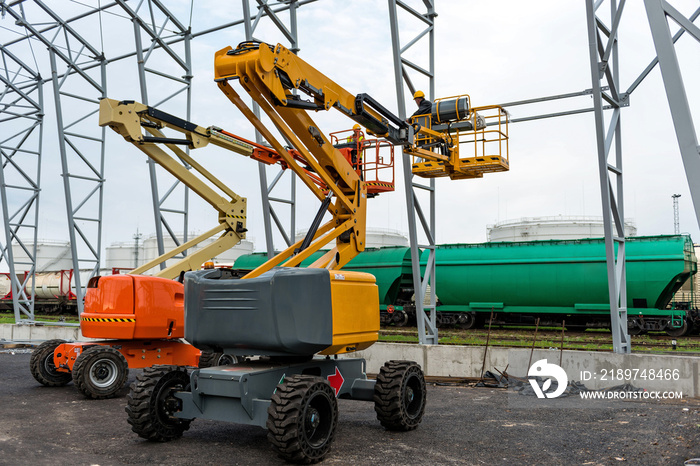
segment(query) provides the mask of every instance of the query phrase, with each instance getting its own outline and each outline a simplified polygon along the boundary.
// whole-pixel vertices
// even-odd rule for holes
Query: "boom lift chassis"
[[[228,47],[215,54],[215,78],[220,89],[270,143],[271,148],[244,141],[215,127],[203,128],[141,104],[103,99],[99,124],[109,125],[180,179],[186,170],[164,158],[154,144],[163,144],[199,170],[177,145],[187,145],[192,150],[212,143],[265,163],[276,163],[294,171],[322,204],[306,237],[247,274],[228,269],[196,270],[199,257],[189,263],[191,272],[184,274],[185,338],[200,349],[241,359],[239,363],[192,370],[171,364],[146,369],[131,387],[126,411],[133,431],[148,440],[165,441],[179,438],[196,417],[267,427],[269,440],[285,460],[306,463],[323,460],[333,442],[338,416],[337,398],[373,401],[379,422],[390,430],[412,430],[422,421],[427,393],[422,371],[414,361],[388,361],[374,380],[367,379],[365,360],[337,357],[369,347],[379,338],[379,303],[374,276],[340,269],[365,248],[366,200],[380,192],[393,190],[393,162],[391,183],[369,179],[361,148],[399,145],[415,156],[413,172],[423,177],[478,178],[485,173],[508,170],[507,115],[498,107],[469,108],[468,95],[438,102],[431,115],[415,118],[410,124],[399,119],[366,94],[352,95],[285,48],[256,42],[244,42],[235,49]],[[310,117],[308,111],[327,111],[333,107],[385,142],[332,145],[339,137],[326,138]],[[292,149],[281,144],[228,83],[237,81],[267,115]],[[222,229],[237,234],[245,230],[230,221],[237,213],[227,202],[208,195],[206,190],[194,189],[219,210]],[[494,112],[498,129],[488,133],[475,110]],[[307,268],[298,268],[303,261],[332,241],[335,245]],[[470,136],[475,152],[461,159],[458,151],[465,135]],[[160,130],[167,127],[185,134],[185,139],[166,138]],[[484,148],[495,143],[498,152],[487,154]],[[311,99],[303,100],[295,91],[300,91]],[[322,224],[325,212],[333,218]]]
[[[197,270],[184,274],[185,338],[200,349],[241,358],[239,363],[191,370],[173,364],[144,369],[130,389],[126,411],[133,431],[148,440],[165,441],[180,437],[195,417],[267,427],[270,441],[284,460],[307,463],[323,460],[334,439],[338,416],[337,398],[373,401],[379,422],[389,430],[412,430],[421,422],[427,398],[423,372],[414,361],[387,361],[374,381],[367,378],[364,359],[338,358],[339,354],[363,350],[378,340],[379,302],[373,275],[339,270],[365,248],[365,222],[368,185],[364,173],[343,149],[335,148],[306,112],[336,108],[374,134],[394,144],[407,143],[411,128],[365,94],[352,95],[283,47],[250,42],[218,51],[215,58],[216,82],[231,102],[236,105],[273,147],[266,153],[239,152],[266,163],[279,163],[296,173],[322,204],[307,236],[241,278],[237,271],[225,269]],[[109,125],[141,149],[159,142],[171,148],[180,143],[195,148],[227,140],[216,127],[202,128],[160,113],[157,123],[151,120],[157,110],[132,102],[102,101],[101,124]],[[252,112],[228,83],[235,78],[267,115],[293,150],[282,145]],[[335,245],[308,268],[298,268],[300,263],[333,240]],[[184,133],[187,137],[179,141],[162,137],[159,124]],[[296,88],[312,98],[304,101],[294,94]],[[325,212],[333,217],[323,224]],[[222,220],[229,213],[222,207]]]
[[[100,124],[110,126],[128,140],[136,132],[138,141],[137,147],[199,195],[217,211],[219,224],[210,230],[125,275],[95,277],[88,283],[84,312],[80,315],[82,335],[100,340],[71,342],[60,340],[47,340],[33,352],[29,369],[36,380],[46,386],[61,386],[73,381],[77,389],[87,397],[97,399],[113,397],[126,384],[129,368],[137,369],[166,364],[199,367],[235,360],[234,356],[202,351],[184,341],[184,289],[182,281],[173,281],[186,271],[200,268],[202,263],[233,247],[246,236],[246,199],[239,196],[178,146],[185,144],[203,148],[211,138],[217,146],[270,163],[275,159],[269,149],[218,129],[210,131],[144,105],[103,99],[100,105]],[[216,240],[157,272],[151,278],[140,275],[217,234]],[[187,134],[188,140],[167,138],[161,130],[165,127],[175,128]],[[141,135],[141,128],[147,129],[148,136]],[[185,168],[181,161],[189,165],[191,169]]]

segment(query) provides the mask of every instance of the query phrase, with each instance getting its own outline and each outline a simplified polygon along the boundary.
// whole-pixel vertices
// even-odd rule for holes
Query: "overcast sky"
[[[461,1],[437,0],[435,97],[469,94],[474,106],[504,103],[591,89],[584,2]],[[521,217],[601,215],[593,112],[578,115],[513,124],[510,128],[510,172],[485,175],[483,179],[455,181],[437,180],[437,243],[484,242],[488,224]],[[631,96],[631,106],[622,110],[622,127],[626,217],[635,223],[640,235],[673,234],[672,194],[680,194],[680,227],[697,241],[700,236],[662,82],[657,67]],[[367,93],[397,113],[387,1],[361,1],[321,0],[298,9],[300,56],[354,94]],[[146,157],[109,130],[105,174],[103,246],[119,241],[130,241],[137,229],[146,235],[154,231]],[[216,125],[247,138],[254,138],[252,127],[213,84],[213,58],[215,50],[244,41],[243,26],[195,38],[192,49],[194,73],[191,121],[203,126]],[[53,109],[51,92],[46,89],[47,123],[45,129],[39,238],[58,240],[68,239]],[[265,248],[257,164],[240,156],[212,148],[192,153],[241,195],[249,198],[249,235],[258,250]],[[656,54],[642,2],[627,2],[620,35],[621,88],[625,91]],[[400,157],[396,165],[397,190],[370,201],[368,227],[408,232]],[[190,20],[190,1],[166,1],[185,24],[191,21],[193,32],[242,17],[239,2],[197,1]],[[700,44],[686,35],[676,44],[697,129],[700,98]],[[111,98],[140,100],[134,59],[109,66],[108,93]],[[122,18],[103,18],[104,48],[107,57],[134,48],[131,24]],[[555,111],[592,107],[590,96],[536,106],[511,108],[513,118]],[[204,231],[217,224],[214,211],[190,195],[190,230]],[[297,229],[305,229],[319,203],[298,183]],[[351,127],[353,122],[336,113],[314,116],[325,133]],[[263,20],[254,35],[267,43],[285,42],[274,26]],[[423,29],[422,23],[402,17],[402,46]],[[0,19],[0,42],[5,43],[13,38],[14,19]],[[149,87],[149,103],[155,104],[169,88],[156,83]],[[417,46],[407,58],[427,67],[426,47]],[[696,0],[671,2],[687,16],[698,6]],[[427,81],[413,74],[415,84],[427,92]],[[49,6],[69,8],[66,2],[48,1]],[[407,114],[415,111],[409,96]],[[415,9],[424,11],[422,2],[415,1]],[[36,47],[37,61],[42,62],[40,47]],[[85,123],[96,124],[96,117]]]

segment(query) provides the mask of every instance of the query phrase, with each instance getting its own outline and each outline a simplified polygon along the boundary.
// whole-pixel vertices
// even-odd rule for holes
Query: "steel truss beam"
[[[0,244],[0,262],[7,261],[10,272],[14,314],[16,322],[34,320],[34,290],[36,267],[36,250],[38,226],[41,163],[44,111],[42,79],[37,70],[26,64],[4,46],[0,44],[0,61],[2,70],[0,80],[6,87],[0,95],[0,202],[2,213],[5,245]],[[22,258],[15,257],[12,247],[14,243],[23,251]]]
[[[679,61],[673,44],[682,33],[686,32],[700,43],[700,29],[693,22],[700,12],[700,8],[688,19],[664,0],[645,0],[645,6],[660,66],[665,89],[690,190],[698,223],[700,226],[700,148],[680,69]],[[672,38],[669,26],[669,18],[675,22],[682,29]]]
[[[275,255],[274,234],[272,227],[273,220],[277,230],[286,244],[285,249],[295,243],[296,213],[296,176],[291,171],[287,176],[290,180],[290,189],[288,197],[283,194],[279,196],[272,196],[272,191],[284,176],[286,171],[276,166],[269,169],[277,171],[272,180],[268,185],[268,168],[262,163],[258,163],[261,193],[263,218],[265,233],[267,254],[270,258]],[[289,15],[289,29],[268,4],[268,0],[254,0],[258,10],[256,16],[251,16],[251,0],[242,0],[244,20],[245,36],[247,41],[255,41],[254,32],[261,19],[266,16],[276,26],[289,42],[288,49],[295,53],[299,51],[297,35],[297,20],[296,11],[299,6],[298,0],[290,0],[288,5]],[[275,209],[274,204],[283,207],[288,207],[290,219],[289,230],[286,230]],[[253,102],[253,110],[257,118],[260,119],[260,110],[258,104]],[[262,143],[263,139],[260,133],[256,130],[256,142]]]
[[[410,243],[415,300],[419,340],[420,344],[438,344],[435,274],[436,206],[435,178],[431,179],[428,186],[414,183],[412,170],[411,156],[405,152],[402,157]],[[423,0],[427,13],[421,13],[399,0],[388,0],[397,99],[399,115],[402,119],[406,118],[405,84],[412,95],[416,90],[409,73],[409,68],[429,79],[429,96],[431,100],[435,98],[434,79],[434,19],[436,15],[433,0]],[[399,35],[399,11],[402,11],[422,23],[426,27],[402,47]],[[424,43],[428,41],[428,65],[426,69],[402,57],[403,53],[418,43]],[[426,190],[429,196],[428,217],[424,214],[416,190]],[[423,245],[419,244],[416,215],[419,219],[424,233],[427,238],[427,243]],[[429,254],[422,278],[420,262],[421,249],[427,249]],[[423,300],[430,285],[430,303],[425,305]]]
[[[116,0],[117,4],[124,10],[133,23],[138,76],[142,103],[159,107],[184,94],[184,111],[172,110],[174,114],[183,115],[189,121],[191,117],[191,83],[192,79],[191,50],[192,31],[182,23],[158,0],[150,0],[138,4],[134,11],[125,0]],[[157,166],[149,157],[148,162],[158,253],[159,257],[165,253],[164,236],[164,228],[176,246],[180,246],[181,242],[165,216],[180,218],[183,234],[182,243],[186,243],[188,238],[189,189],[178,180],[169,178],[164,190],[162,184],[159,189]],[[158,60],[164,56],[168,62],[174,63],[174,72],[165,72],[161,61],[152,67],[148,66],[149,59]],[[151,104],[148,97],[162,88],[169,89],[168,83],[175,86],[174,91],[164,96],[158,96],[157,101]],[[174,44],[168,44],[172,37],[183,38],[183,46],[176,49]],[[150,43],[144,48],[143,35]],[[166,263],[160,263],[161,271],[166,267]],[[181,198],[175,198],[176,193],[181,194]],[[157,87],[156,82],[165,85]],[[183,160],[183,165],[190,168]]]
[[[620,110],[628,96],[619,92],[618,29],[626,1],[610,0],[610,16],[613,24],[610,28],[595,14],[602,1],[594,5],[594,0],[587,0],[586,5],[591,73],[593,93],[597,148],[605,238],[613,349],[614,353],[631,353],[631,348],[627,324],[627,305],[623,187],[621,125]],[[603,109],[603,100],[613,108],[606,131]],[[613,146],[615,155],[615,163],[609,160]],[[603,91],[604,81],[610,91]]]

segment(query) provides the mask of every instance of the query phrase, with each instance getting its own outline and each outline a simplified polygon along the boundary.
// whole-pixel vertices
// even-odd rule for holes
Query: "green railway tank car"
[[[588,239],[439,245],[436,249],[435,289],[438,302],[438,325],[453,325],[469,328],[481,325],[493,314],[495,323],[530,323],[539,317],[542,324],[560,325],[564,319],[568,328],[609,327],[609,303],[604,242],[602,238]],[[687,235],[663,236],[631,237],[626,240],[627,306],[630,332],[636,334],[651,330],[665,331],[673,335],[685,334],[697,316],[697,310],[673,309],[673,295],[698,269],[691,238]],[[383,324],[403,325],[416,318],[409,248],[392,247],[365,251],[348,264],[347,269],[368,272],[376,276],[380,294],[381,316]],[[265,255],[255,254],[238,258],[235,268],[252,269],[265,260]],[[424,251],[421,257],[422,268],[427,263],[428,251]]]
[[[609,302],[604,239],[593,239],[441,245],[436,248],[436,288],[443,323],[456,323],[457,319],[465,314],[469,316],[464,326],[478,325],[480,315],[493,312],[507,320],[508,315],[539,317],[559,324],[565,319],[569,326],[609,326]],[[627,308],[631,334],[652,330],[666,330],[672,333],[683,333],[687,324],[684,311],[675,311],[669,306],[675,293],[697,270],[697,262],[690,237],[686,235],[634,237],[626,239]],[[427,253],[423,253],[422,263],[427,262]]]

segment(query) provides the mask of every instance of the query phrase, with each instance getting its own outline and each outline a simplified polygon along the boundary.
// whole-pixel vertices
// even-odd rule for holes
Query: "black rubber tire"
[[[198,367],[201,368],[215,367],[215,366],[236,364],[238,362],[238,358],[236,356],[222,353],[216,353],[203,351],[200,356]]]
[[[684,336],[689,333],[690,328],[686,319],[684,319],[682,326],[677,328],[673,328],[667,327],[666,331],[665,331],[668,336],[675,337],[679,337]]]
[[[415,429],[422,420],[426,403],[426,387],[423,372],[417,363],[410,361],[387,361],[380,370],[375,384],[374,395],[375,410],[379,421],[386,429],[394,431],[407,431]]]
[[[54,387],[59,386],[63,386],[69,383],[72,379],[70,372],[63,372],[57,371],[54,362],[54,357],[55,349],[60,345],[67,342],[65,340],[56,339],[46,341],[39,345],[32,353],[30,360],[30,370],[33,377],[40,383],[46,386]]]
[[[285,379],[283,383],[279,384],[271,398],[271,404],[268,409],[268,438],[277,451],[280,457],[289,462],[307,464],[319,462],[325,457],[330,449],[335,436],[338,419],[338,407],[335,395],[327,380],[321,377],[302,375],[295,375]]]
[[[189,429],[192,419],[183,419],[174,417],[174,413],[180,408],[180,401],[172,395],[176,391],[188,391],[190,386],[190,379],[186,368],[178,366],[154,366],[144,370],[130,386],[130,391],[127,396],[127,405],[125,409],[128,415],[127,421],[131,426],[133,431],[141,437],[151,441],[166,442],[180,438],[184,432]]]
[[[107,346],[98,345],[86,348],[76,359],[72,373],[72,378],[75,386],[86,398],[103,399],[114,397],[125,385],[128,379],[129,371],[127,360],[118,350]]]

